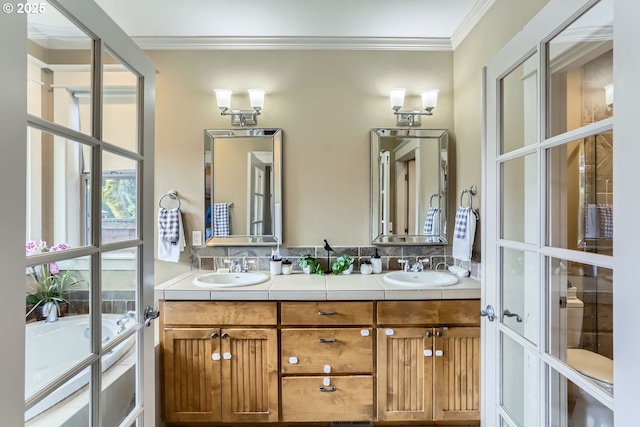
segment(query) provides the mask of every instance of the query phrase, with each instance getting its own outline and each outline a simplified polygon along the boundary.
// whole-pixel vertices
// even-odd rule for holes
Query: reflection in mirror
[[[282,200],[281,160],[282,150],[282,130],[275,128],[254,128],[250,129],[227,129],[205,130],[204,156],[205,180],[204,208],[206,245],[210,246],[221,245],[271,245],[277,242],[282,242],[281,226]]]
[[[371,130],[371,221],[372,243],[377,244],[410,245],[441,244],[447,243],[448,171],[448,131],[440,129],[423,129],[401,128],[385,129],[377,128]]]

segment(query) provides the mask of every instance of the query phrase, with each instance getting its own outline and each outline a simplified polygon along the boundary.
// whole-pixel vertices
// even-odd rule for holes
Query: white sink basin
[[[270,277],[264,273],[209,273],[197,277],[192,281],[195,286],[214,288],[225,287],[236,287],[247,286],[261,283],[267,280]]]
[[[418,272],[413,272],[395,271],[387,273],[383,276],[384,282],[391,284],[418,288],[421,287],[436,287],[449,286],[458,283],[458,277],[454,275],[446,273],[429,270],[428,271]]]

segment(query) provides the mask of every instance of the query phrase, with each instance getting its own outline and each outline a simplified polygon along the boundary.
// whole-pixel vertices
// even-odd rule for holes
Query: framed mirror
[[[207,246],[226,245],[271,245],[282,241],[282,130],[278,128],[238,128],[234,129],[205,129],[204,152],[204,174],[205,178],[204,193],[205,240]]]
[[[441,245],[447,243],[447,225],[449,198],[448,191],[448,130],[438,129],[387,128],[373,128],[371,132],[371,233],[372,243],[378,245]]]

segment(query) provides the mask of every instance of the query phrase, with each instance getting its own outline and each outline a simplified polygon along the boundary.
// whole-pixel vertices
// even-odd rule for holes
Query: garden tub
[[[30,396],[39,389],[64,373],[81,360],[90,354],[89,329],[89,315],[74,315],[62,317],[54,323],[37,322],[26,324],[25,365],[25,396]],[[25,412],[25,422],[52,407],[88,384],[90,375],[89,369],[85,369],[41,401]],[[135,341],[135,337],[131,336],[117,346],[109,353],[102,357],[102,369],[103,373],[127,355]],[[118,314],[102,314],[102,338],[104,343],[114,339],[120,332],[122,328],[115,323],[123,316]],[[135,323],[132,318],[124,323],[124,328],[131,328]]]

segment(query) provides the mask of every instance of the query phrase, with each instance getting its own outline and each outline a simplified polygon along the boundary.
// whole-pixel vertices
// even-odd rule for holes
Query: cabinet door
[[[378,421],[397,421],[432,420],[432,404],[433,342],[431,328],[404,328],[378,328],[378,363],[377,367],[378,389]]]
[[[269,422],[278,420],[278,382],[277,363],[278,359],[277,340],[277,330],[273,329],[222,329],[221,333],[222,359],[222,422]]]
[[[450,420],[480,420],[480,327],[452,327],[450,328],[436,328],[434,341],[435,349],[435,358],[434,419],[439,421]]]
[[[213,361],[214,355],[220,353],[220,345],[219,330],[208,328],[176,328],[164,330],[163,366],[164,372],[164,416],[166,422],[185,422],[220,421],[220,387],[219,362]]]

